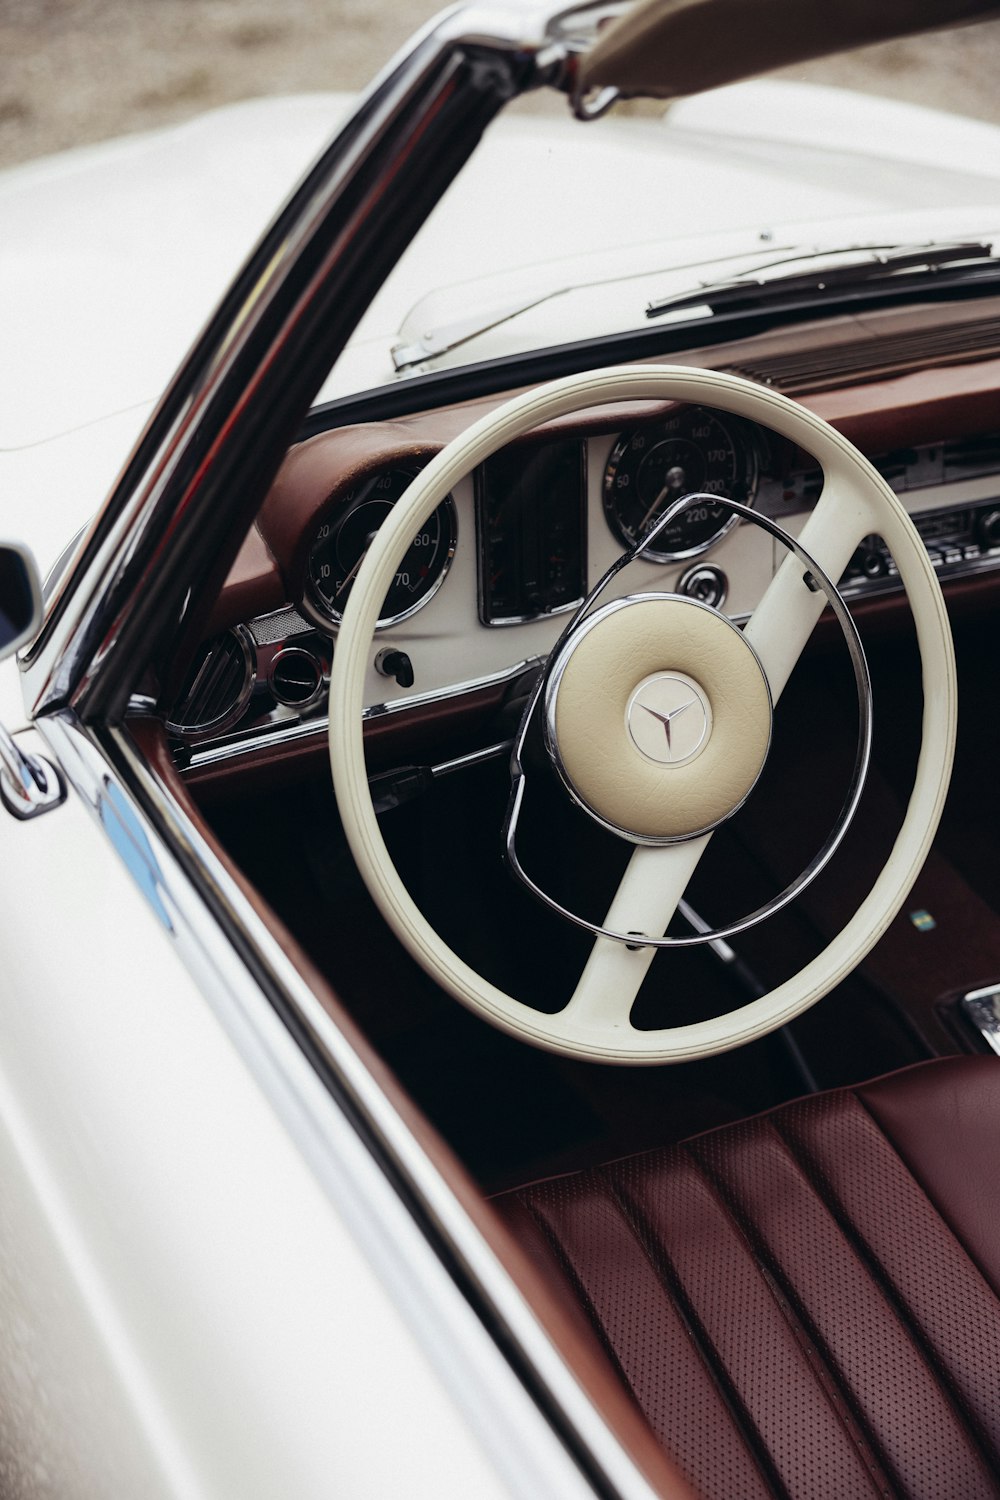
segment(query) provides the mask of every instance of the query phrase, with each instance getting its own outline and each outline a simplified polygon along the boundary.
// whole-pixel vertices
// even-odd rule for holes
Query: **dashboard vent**
[[[886,337],[865,338],[807,352],[801,351],[731,366],[732,371],[756,382],[798,395],[925,369],[929,366],[988,359],[1000,354],[1000,317],[980,322],[973,320],[940,327],[925,327]]]
[[[206,642],[200,647],[166,724],[170,732],[186,737],[220,731],[236,721],[248,702],[255,681],[255,655],[252,637],[244,627],[237,627]]]

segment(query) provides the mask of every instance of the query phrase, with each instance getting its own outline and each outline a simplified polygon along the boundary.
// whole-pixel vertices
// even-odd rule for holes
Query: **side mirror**
[[[30,550],[17,543],[0,543],[0,660],[10,656],[37,633],[42,619],[42,596],[36,564]]]

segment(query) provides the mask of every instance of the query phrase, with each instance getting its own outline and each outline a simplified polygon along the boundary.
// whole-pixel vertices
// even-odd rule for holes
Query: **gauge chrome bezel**
[[[238,723],[247,709],[258,680],[258,664],[256,642],[247,626],[241,623],[218,632],[217,638],[221,639],[228,635],[235,638],[241,650],[244,664],[244,676],[238,695],[228,707],[212,719],[193,725],[185,725],[174,719],[165,719],[165,728],[170,735],[190,743],[223,733]]]
[[[318,541],[318,529],[347,504],[353,489],[326,505],[315,521],[305,553],[304,569],[305,581],[298,603],[309,621],[335,637],[344,613],[327,605],[314,580],[311,567],[312,553]],[[434,515],[440,515],[447,524],[449,534],[446,542],[444,559],[439,573],[425,593],[406,609],[392,615],[380,616],[375,627],[376,632],[384,631],[409,619],[430,602],[440,589],[452,565],[458,542],[458,513],[453,494],[448,494],[435,510]],[[403,464],[392,464],[388,469],[409,472]],[[394,506],[401,496],[397,496],[390,504]],[[413,471],[411,477],[415,478],[418,471]],[[368,474],[365,479],[378,477]]]
[[[682,408],[690,412],[703,411],[723,430],[736,458],[744,457],[745,494],[741,496],[718,496],[718,502],[723,505],[735,498],[743,505],[753,509],[759,484],[760,460],[757,441],[753,432],[724,420],[729,414],[720,414],[713,407],[687,406]],[[638,423],[620,432],[614,441],[605,463],[601,479],[602,508],[606,523],[617,542],[631,549],[636,546],[637,539],[629,536],[620,522],[609,487],[609,479],[618,454],[639,431],[656,431],[667,419],[661,417],[648,423]],[[711,549],[739,524],[740,516],[732,512],[708,539],[688,548],[676,550],[643,549],[638,552],[637,559],[659,565],[685,561],[702,555]]]

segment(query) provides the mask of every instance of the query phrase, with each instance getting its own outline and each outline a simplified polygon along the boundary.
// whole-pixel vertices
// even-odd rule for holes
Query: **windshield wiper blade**
[[[396,372],[402,373],[429,360],[444,354],[543,303],[573,288],[561,287],[528,296],[519,300],[423,333],[420,338],[411,343],[399,341],[392,345],[390,352]]]
[[[723,309],[736,311],[836,290],[845,290],[905,277],[919,283],[946,270],[970,266],[973,274],[999,266],[992,243],[969,242],[904,248],[878,247],[850,247],[841,252],[825,250],[802,253],[767,261],[754,268],[754,272],[768,271],[779,265],[835,255],[861,253],[866,258],[785,275],[767,276],[752,274],[720,282],[704,283],[699,287],[649,304],[645,316],[650,319],[683,310],[706,307],[713,314]]]

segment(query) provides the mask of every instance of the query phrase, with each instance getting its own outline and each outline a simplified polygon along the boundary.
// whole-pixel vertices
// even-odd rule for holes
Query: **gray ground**
[[[260,94],[360,87],[437,7],[436,0],[395,0],[377,5],[352,0],[67,0],[0,0],[0,166],[82,143],[178,120],[218,104]],[[1000,21],[874,48],[839,59],[788,70],[788,76],[860,88],[1000,121]]]

